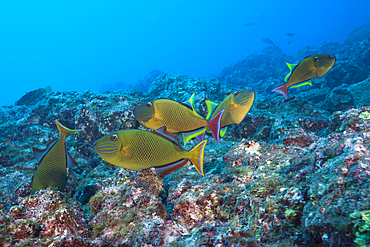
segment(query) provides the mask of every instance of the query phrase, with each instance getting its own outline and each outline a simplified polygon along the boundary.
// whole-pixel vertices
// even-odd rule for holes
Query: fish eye
[[[236,98],[239,93],[239,90],[238,92],[235,92],[234,95]]]
[[[314,60],[316,62],[317,62],[321,59],[319,57],[315,57]]]
[[[148,106],[146,107],[151,107],[152,105],[151,101],[150,103],[149,101],[146,105]]]
[[[117,134],[113,134],[110,139],[113,141],[119,140],[118,139],[118,135]]]

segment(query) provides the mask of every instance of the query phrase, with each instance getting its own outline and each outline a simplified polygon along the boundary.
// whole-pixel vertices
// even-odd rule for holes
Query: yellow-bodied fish
[[[117,166],[132,170],[141,170],[153,167],[156,169],[158,175],[163,178],[166,175],[182,167],[190,161],[201,175],[204,176],[203,165],[204,149],[207,141],[201,142],[189,151],[183,149],[178,145],[176,136],[167,132],[165,126],[153,132],[134,129],[116,131],[99,139],[94,145],[95,150],[101,158],[110,163]]]
[[[39,164],[35,174],[32,179],[32,189],[31,194],[41,189],[44,189],[48,187],[57,187],[59,191],[64,191],[66,185],[67,179],[67,167],[72,167],[76,165],[76,163],[66,149],[66,145],[65,141],[68,136],[78,132],[82,130],[73,130],[68,128],[64,126],[56,119],[56,124],[60,133],[61,137],[59,139],[55,139],[51,141],[47,144],[47,148],[42,150],[37,148],[33,147],[33,153]]]
[[[190,104],[192,103],[182,103],[166,99],[158,99],[135,107],[134,114],[137,120],[143,125],[154,130],[158,129],[161,127],[166,127],[166,130],[171,133],[178,134],[183,133],[184,145],[191,139],[204,132],[206,126],[211,130],[213,136],[217,143],[219,143],[220,133],[220,125],[223,113],[223,111],[218,112],[212,119],[208,121],[201,116],[197,114]]]
[[[241,90],[233,94],[229,94],[220,104],[215,103],[211,101],[207,100],[205,102],[207,106],[208,112],[206,119],[209,119],[213,117],[222,110],[224,110],[224,113],[222,117],[221,124],[221,131],[220,135],[222,138],[225,134],[228,126],[234,124],[239,124],[245,117],[251,108],[254,102],[255,96],[255,92],[251,89],[246,90]],[[204,132],[202,135],[198,136],[199,141],[204,139]]]
[[[286,84],[278,87],[272,90],[274,92],[280,93],[286,98],[288,97],[287,90],[290,87],[296,87],[308,84],[304,82],[314,78],[320,78],[326,74],[333,66],[336,60],[335,56],[327,54],[316,54],[309,56],[304,59],[293,68],[294,64],[287,64],[290,70],[288,75],[285,79],[285,81],[289,78]]]

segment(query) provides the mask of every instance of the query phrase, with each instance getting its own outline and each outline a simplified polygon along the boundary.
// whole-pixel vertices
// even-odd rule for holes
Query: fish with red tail
[[[276,92],[282,94],[287,100],[288,96],[287,91],[289,87],[299,87],[310,83],[306,82],[307,81],[314,78],[320,78],[326,74],[333,66],[336,60],[335,56],[327,54],[315,54],[310,56],[309,56],[304,59],[294,67],[295,64],[287,64],[290,70],[289,74],[285,78],[285,82],[287,79],[287,83],[272,90],[272,92]]]
[[[167,99],[160,99],[136,106],[134,110],[134,114],[137,120],[143,125],[148,128],[155,130],[165,126],[168,132],[175,134],[183,134],[184,145],[191,139],[201,134],[207,128],[209,128],[216,142],[220,145],[220,131],[221,121],[224,110],[222,110],[216,114],[212,119],[208,120],[197,114],[192,106],[192,103],[188,102],[182,103]],[[188,100],[192,102],[192,97]]]

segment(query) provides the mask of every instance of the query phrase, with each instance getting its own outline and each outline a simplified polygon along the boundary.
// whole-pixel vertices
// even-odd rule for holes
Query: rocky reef
[[[0,246],[357,246],[370,245],[370,111],[368,89],[370,85],[369,64],[365,58],[370,56],[368,36],[362,34],[370,30],[368,24],[351,33],[347,41],[341,44],[326,42],[318,50],[312,46],[301,50],[297,58],[286,56],[279,47],[269,47],[261,54],[249,56],[225,68],[217,78],[197,79],[181,75],[160,74],[151,84],[147,94],[135,89],[98,92],[53,92],[43,89],[30,94],[14,106],[0,107],[0,183],[3,188],[0,192]],[[209,137],[205,151],[204,178],[191,166],[184,167],[160,179],[153,170],[131,171],[111,165],[100,159],[93,149],[94,141],[115,130],[134,128],[146,129],[134,119],[133,110],[136,105],[158,98],[168,98],[183,102],[195,93],[195,108],[203,117],[207,113],[205,99],[220,102],[228,94],[245,87],[254,89],[257,93],[255,104],[240,125],[230,127],[219,145]],[[30,185],[37,163],[32,153],[32,147],[44,148],[49,141],[60,136],[55,124],[55,118],[69,128],[84,129],[68,139],[67,149],[79,165],[68,170],[67,190],[61,192],[49,187],[30,196]],[[313,80],[313,85],[291,90],[287,101],[280,95],[271,93],[271,89],[284,82],[285,61],[292,63],[301,59],[300,55],[315,51],[333,53],[339,59],[327,76]],[[193,140],[185,148],[190,149],[197,143]]]

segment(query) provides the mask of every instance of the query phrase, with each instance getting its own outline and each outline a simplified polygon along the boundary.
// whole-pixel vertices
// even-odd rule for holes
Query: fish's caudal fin
[[[55,120],[56,122],[57,127],[60,132],[62,136],[66,137],[72,134],[82,131],[83,130],[77,129],[70,129],[64,126],[57,120]]]
[[[199,173],[203,176],[204,176],[203,166],[204,152],[205,147],[207,142],[207,140],[203,140],[203,141],[197,144],[194,148],[189,151],[190,155],[189,159]]]
[[[209,128],[211,132],[213,137],[218,144],[220,144],[220,136],[221,122],[223,114],[225,111],[226,110],[222,110],[216,114],[208,123],[208,128]]]
[[[287,100],[288,95],[287,97],[287,86],[285,85],[281,85],[283,86],[276,87],[276,88],[272,90],[272,92],[276,92],[282,94]]]

